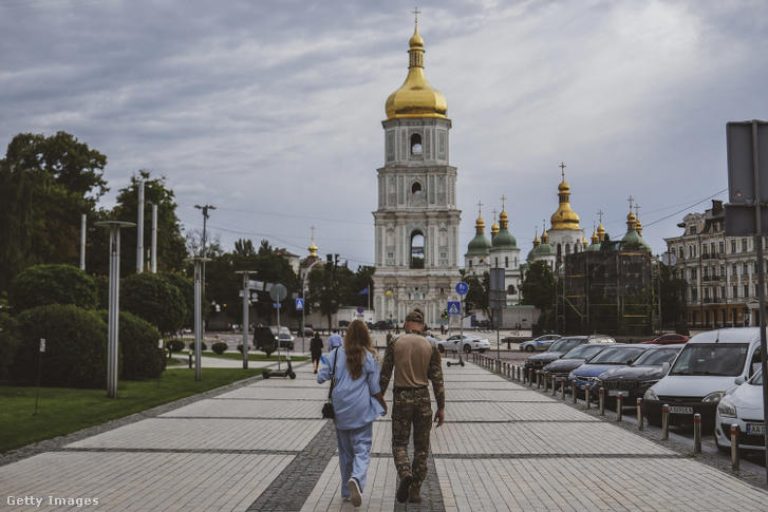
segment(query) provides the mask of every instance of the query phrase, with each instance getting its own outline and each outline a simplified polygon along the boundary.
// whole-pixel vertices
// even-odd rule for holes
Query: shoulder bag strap
[[[334,387],[335,382],[335,378],[336,362],[338,355],[338,351],[339,349],[337,347],[334,357],[334,361],[332,369],[331,378],[331,382],[329,390],[328,400],[331,400],[332,396],[332,392]]]

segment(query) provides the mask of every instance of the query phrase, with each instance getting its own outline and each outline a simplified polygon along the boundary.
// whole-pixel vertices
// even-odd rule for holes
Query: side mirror
[[[734,383],[737,385],[740,385],[744,383],[745,382],[745,378],[742,376],[740,376],[734,379]]]

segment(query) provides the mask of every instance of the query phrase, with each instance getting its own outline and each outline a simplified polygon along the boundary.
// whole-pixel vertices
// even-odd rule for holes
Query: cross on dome
[[[562,168],[561,169],[561,174],[563,181],[564,179],[564,169],[568,166],[561,161],[560,165],[558,167]]]
[[[419,7],[415,6],[413,11],[411,12],[414,14],[415,20],[415,25],[418,25],[418,15],[422,12],[417,8]]]

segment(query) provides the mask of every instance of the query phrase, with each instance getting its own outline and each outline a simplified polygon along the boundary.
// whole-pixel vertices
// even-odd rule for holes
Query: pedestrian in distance
[[[343,340],[339,333],[338,329],[334,329],[328,339],[329,352],[338,347],[342,345]]]
[[[345,501],[349,500],[356,507],[361,505],[366,482],[372,444],[373,423],[378,416],[387,414],[387,406],[379,387],[380,369],[370,335],[365,323],[360,320],[354,320],[349,326],[342,345],[322,356],[322,365],[317,377],[317,382],[322,383],[333,378],[333,387],[331,398],[334,410],[334,420],[336,429],[340,471],[342,484],[341,493]]]
[[[416,308],[407,315],[404,326],[405,333],[394,340],[386,349],[381,371],[380,390],[385,394],[394,370],[392,418],[392,449],[395,465],[400,479],[396,494],[397,502],[421,503],[421,486],[426,477],[432,422],[432,409],[428,383],[431,382],[437,406],[434,420],[438,427],[443,424],[445,417],[445,395],[440,353],[436,347],[424,337],[426,329],[423,312]],[[413,462],[409,461],[408,448],[412,427],[413,429]]]
[[[318,332],[315,332],[313,337],[310,342],[310,349],[311,359],[313,366],[314,373],[317,374],[320,360],[323,350],[323,342]]]

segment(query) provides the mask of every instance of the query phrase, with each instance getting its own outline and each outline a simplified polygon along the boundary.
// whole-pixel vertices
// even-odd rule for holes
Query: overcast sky
[[[0,148],[18,133],[67,131],[109,157],[105,175],[112,189],[105,206],[140,168],[166,177],[177,198],[185,230],[201,229],[202,219],[194,204],[214,204],[209,226],[228,250],[238,237],[267,240],[304,256],[313,224],[321,254],[335,252],[353,265],[373,263],[373,212],[376,208],[376,169],[383,165],[384,101],[402,83],[407,71],[407,42],[413,30],[413,1],[290,1],[0,0]],[[645,237],[657,253],[664,250],[663,238],[677,235],[683,214],[707,208],[710,196],[726,200],[725,122],[768,117],[768,1],[553,1],[433,0],[421,3],[420,30],[426,45],[426,73],[432,85],[446,95],[451,121],[451,164],[458,168],[458,203],[462,212],[461,254],[473,235],[478,201],[483,201],[486,225],[506,194],[511,231],[526,254],[535,231],[556,210],[560,161],[566,162],[573,206],[589,236],[600,208],[611,237],[623,235],[629,194],[637,198]]]

